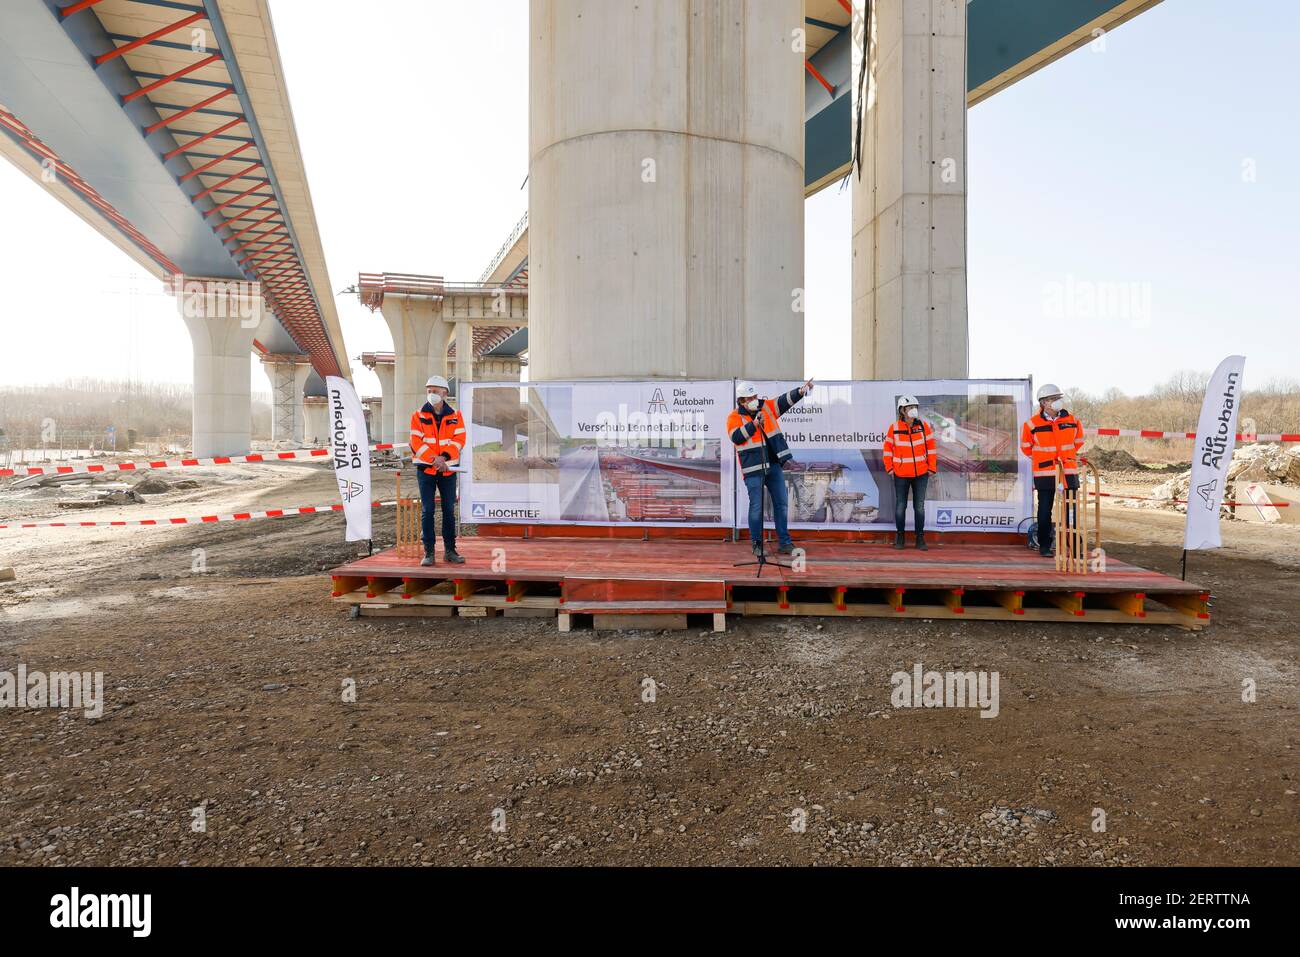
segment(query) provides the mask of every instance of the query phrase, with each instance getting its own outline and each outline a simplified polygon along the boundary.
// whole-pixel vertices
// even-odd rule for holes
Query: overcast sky
[[[1300,123],[1297,107],[1300,4],[1279,0],[1227,4],[1204,0],[1168,0],[1108,35],[1101,51],[1084,47],[969,111],[969,298],[973,376],[1017,376],[1140,393],[1182,367],[1209,370],[1227,353],[1247,354],[1247,382],[1298,376],[1297,322]],[[355,283],[358,271],[412,271],[474,281],[527,208],[527,1],[469,4],[447,0],[369,0],[366,5],[270,0],[334,292]],[[9,294],[0,347],[0,382],[41,383],[79,376],[189,382],[191,348],[183,325],[138,267],[7,163],[0,163],[0,258]],[[836,184],[807,202],[807,373],[825,379],[849,377],[850,193]],[[344,295],[336,298],[350,355],[392,346],[384,321]],[[363,394],[378,394],[377,381],[357,362],[354,375]],[[270,391],[259,369],[253,390]]]

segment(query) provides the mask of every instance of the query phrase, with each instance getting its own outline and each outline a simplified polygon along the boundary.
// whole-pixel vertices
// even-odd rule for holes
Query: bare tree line
[[[191,430],[192,388],[187,384],[141,382],[81,377],[50,386],[0,386],[0,426],[13,446],[42,447],[42,435],[46,436],[45,444],[57,444],[57,436],[103,439],[110,427],[116,430],[119,448],[125,448],[129,431],[140,437],[177,436],[188,437]],[[252,426],[254,438],[269,437],[271,424],[270,394],[253,394]]]

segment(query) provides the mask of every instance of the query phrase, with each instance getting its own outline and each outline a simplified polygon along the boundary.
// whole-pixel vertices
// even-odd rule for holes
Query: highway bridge
[[[289,441],[302,437],[302,392],[323,393],[325,375],[350,375],[271,19],[265,0],[8,0],[0,5],[0,152],[147,271],[176,289],[179,313],[191,332],[194,348],[194,453],[200,456],[237,454],[248,450],[250,423],[250,352],[264,356],[276,399],[276,438]]]

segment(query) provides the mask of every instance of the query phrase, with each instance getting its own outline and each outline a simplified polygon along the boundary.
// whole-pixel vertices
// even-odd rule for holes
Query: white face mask
[[[1055,412],[1061,412],[1065,407],[1064,398],[1058,398],[1050,403],[1050,408]]]
[[[440,394],[433,393],[428,394],[428,402],[436,409],[440,407],[443,403],[443,398]]]
[[[756,398],[743,402],[743,407],[749,411],[756,412],[760,406],[760,401]]]
[[[917,407],[910,407],[904,410],[905,417],[909,419],[918,419],[919,411]]]

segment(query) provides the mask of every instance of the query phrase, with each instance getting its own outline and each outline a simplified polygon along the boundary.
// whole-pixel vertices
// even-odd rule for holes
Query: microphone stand
[[[756,543],[752,543],[757,549],[755,559],[734,563],[733,567],[740,567],[757,566],[756,577],[761,577],[764,569],[768,565],[792,571],[790,564],[785,564],[777,560],[768,560],[765,554],[762,525],[767,499],[767,478],[769,474],[768,448],[766,442],[766,435],[755,415],[755,423],[757,432],[762,438],[763,459],[763,481],[760,487],[760,537]]]

